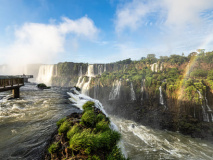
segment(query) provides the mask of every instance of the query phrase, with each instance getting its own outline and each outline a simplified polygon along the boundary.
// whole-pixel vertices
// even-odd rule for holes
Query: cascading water
[[[119,80],[115,80],[113,83],[112,89],[109,95],[109,100],[113,100],[118,99],[120,95],[121,81]]]
[[[39,70],[37,78],[37,83],[44,83],[49,86],[50,86],[52,82],[52,78],[54,65],[41,65],[39,68]]]
[[[154,63],[150,65],[151,67],[152,72],[158,72],[158,67],[157,63]]]
[[[136,98],[133,86],[132,81],[130,86],[131,94],[131,99],[132,101],[136,100]]]
[[[142,125],[130,120],[122,119],[112,116],[110,118],[117,126],[122,135],[122,139],[124,143],[124,146],[128,155],[130,159],[135,160],[155,160],[165,159],[170,160],[168,159],[175,160],[196,160],[200,159],[204,160],[212,160],[212,154],[213,144],[209,143],[209,142],[198,139],[194,139],[188,136],[185,136],[176,132],[172,132],[163,130],[152,129],[148,127]]]
[[[42,159],[42,154],[45,149],[47,142],[51,137],[51,135],[55,130],[57,128],[56,123],[58,120],[74,112],[78,112],[78,110],[70,104],[67,94],[68,89],[57,87],[53,87],[47,90],[39,90],[34,83],[33,85],[29,83],[24,86],[20,88],[21,96],[19,99],[14,99],[8,100],[10,92],[0,92],[0,99],[3,95],[4,98],[0,102],[0,160],[37,160]]]
[[[208,113],[206,112],[207,104],[204,106],[203,102],[201,106],[202,108],[203,121],[208,122],[210,122]],[[198,94],[199,94],[199,98],[202,99],[203,97],[199,90],[197,90]],[[205,106],[206,106],[206,107],[205,108]]]
[[[102,112],[103,113],[108,117],[108,115],[104,109],[103,105],[97,100],[96,99],[92,99],[91,97],[81,94],[74,88],[72,88],[72,92],[67,92],[68,94],[71,98],[69,98],[70,101],[74,103],[75,106],[82,110],[83,103],[84,105],[87,101],[91,101],[94,102],[96,108],[100,109]],[[122,140],[118,145],[121,149],[123,154],[124,154],[126,158],[127,157],[124,147]],[[110,128],[114,130],[119,131],[117,126],[111,121],[110,122]]]
[[[209,107],[208,102],[206,95],[205,94],[205,98],[207,110],[208,112],[212,112],[212,109]],[[211,121],[213,122],[213,113],[210,113],[211,117]]]
[[[98,74],[101,75],[102,75],[103,71],[103,65],[98,65]]]
[[[166,104],[165,106],[164,101],[162,91],[162,87],[160,85],[159,89],[160,93],[160,104],[164,106],[166,109]]]
[[[106,66],[106,64],[104,64],[104,72],[106,72],[107,71]]]
[[[94,65],[88,65],[88,68],[87,75],[89,78],[89,80],[85,83],[83,85],[81,89],[82,89],[82,94],[88,95],[89,93],[90,81],[91,83],[92,77],[95,77],[94,72]]]

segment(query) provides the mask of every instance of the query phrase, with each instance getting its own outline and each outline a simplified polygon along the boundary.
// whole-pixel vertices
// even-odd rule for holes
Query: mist
[[[8,46],[4,46],[4,50],[1,51],[2,57],[0,61],[3,64],[0,67],[0,74],[5,74],[9,75],[12,74],[18,75],[16,74],[27,74],[27,65],[32,64],[49,64],[55,62],[58,58],[64,54],[65,50],[65,45],[67,37],[72,38],[78,38],[89,39],[89,40],[93,39],[97,36],[98,30],[94,24],[92,20],[87,17],[83,17],[76,20],[72,20],[63,16],[61,22],[57,23],[42,24],[40,23],[26,23],[22,26],[15,29],[14,32],[14,40]]]

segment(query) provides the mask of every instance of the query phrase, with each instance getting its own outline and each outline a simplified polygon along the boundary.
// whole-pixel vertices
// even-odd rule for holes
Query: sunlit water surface
[[[69,101],[66,93],[68,89],[65,89],[54,87],[52,89],[44,90],[38,90],[35,84],[28,84],[21,88],[21,95],[19,99],[7,100],[12,92],[0,92],[0,159],[4,160],[7,159],[27,159],[31,160],[36,159],[40,159],[42,151],[43,151],[47,141],[56,128],[55,122],[61,118],[73,112],[78,110],[71,105]]]

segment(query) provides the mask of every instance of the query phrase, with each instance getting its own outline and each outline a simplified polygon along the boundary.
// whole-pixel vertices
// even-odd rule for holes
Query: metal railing
[[[4,88],[16,86],[20,86],[24,85],[24,78],[10,78],[4,77],[6,78],[0,77],[0,88]]]

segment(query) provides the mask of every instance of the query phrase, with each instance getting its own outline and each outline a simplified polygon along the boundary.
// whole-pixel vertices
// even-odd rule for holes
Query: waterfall
[[[163,69],[163,63],[161,63],[160,67],[160,71],[164,70]]]
[[[131,91],[131,100],[134,100],[132,101],[136,100],[136,98],[133,86],[132,81],[130,86],[131,88],[130,87]]]
[[[204,107],[203,102],[201,106],[202,108],[203,121],[207,122],[211,122],[209,121],[209,117],[208,113],[207,113],[205,108],[208,108],[211,110],[208,105],[208,102],[206,97],[205,95],[206,104]],[[199,90],[197,90],[198,94],[199,94],[199,98],[202,99],[203,97]],[[207,107],[205,107],[205,106],[206,106]]]
[[[106,68],[106,64],[104,64],[104,71],[105,73],[107,69]]]
[[[205,96],[206,106],[208,111],[211,112],[212,112],[212,109],[209,107],[208,102],[206,95]],[[210,113],[211,117],[211,121],[213,122],[213,113]]]
[[[165,106],[164,101],[162,91],[162,87],[160,85],[159,89],[160,93],[160,104],[164,106],[166,109],[166,104]]]
[[[88,101],[90,101],[94,102],[94,107],[99,109],[103,112],[102,113],[106,115],[106,117],[109,117],[105,110],[104,109],[103,105],[97,100],[85,95],[80,94],[74,87],[72,90],[74,92],[67,92],[67,94],[72,98],[69,98],[70,101],[74,103],[75,106],[82,110],[82,106]],[[125,151],[124,144],[123,146],[123,142],[121,139],[120,141],[117,145],[121,150],[124,156],[127,157],[127,153]],[[116,126],[111,120],[109,125],[111,129],[119,132],[119,130],[117,126]]]
[[[49,84],[50,86],[52,82],[52,78],[54,65],[41,65],[39,68],[39,70],[37,78],[37,83],[44,83],[49,86]]]
[[[111,91],[109,95],[109,100],[114,100],[119,98],[120,93],[121,81],[119,80],[117,80],[113,82],[112,90]]]
[[[103,66],[102,65],[98,65],[98,73],[100,76],[103,72]]]
[[[157,63],[154,63],[150,65],[151,67],[152,72],[158,72],[158,68]]]
[[[81,88],[82,90],[82,94],[89,95],[89,91],[90,83],[92,79],[92,77],[95,77],[94,72],[94,65],[88,65],[87,77],[89,77],[89,78],[88,82],[84,83],[85,82],[81,82],[82,86]],[[83,79],[84,81],[84,78]],[[85,84],[82,84],[83,83]]]
[[[162,92],[162,87],[160,85],[159,89],[160,93],[160,104],[163,105],[164,105],[163,97]]]
[[[203,121],[209,122],[209,118],[208,114],[207,114],[205,109],[203,105],[202,106],[202,111],[203,117]]]

